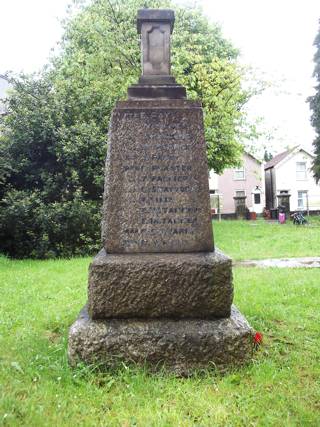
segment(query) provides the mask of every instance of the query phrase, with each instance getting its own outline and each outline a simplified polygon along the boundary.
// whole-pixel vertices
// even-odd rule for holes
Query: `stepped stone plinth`
[[[70,330],[68,351],[70,363],[74,365],[79,361],[113,366],[122,361],[147,364],[154,368],[164,365],[170,370],[182,375],[190,374],[193,370],[213,365],[220,367],[245,363],[251,357],[253,331],[239,311],[232,306],[233,294],[231,259],[214,247],[210,210],[207,161],[202,108],[199,102],[187,100],[185,88],[179,85],[170,74],[170,36],[173,30],[174,14],[171,10],[142,9],[138,12],[137,27],[141,34],[142,52],[142,74],[138,83],[128,88],[128,100],[117,103],[111,117],[106,164],[104,200],[102,219],[102,234],[103,248],[93,261],[89,271],[88,303]]]

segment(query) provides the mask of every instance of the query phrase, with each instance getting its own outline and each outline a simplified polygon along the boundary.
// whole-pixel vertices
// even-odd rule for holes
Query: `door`
[[[253,191],[252,196],[252,202],[253,212],[255,212],[259,214],[263,212],[262,199],[261,190],[258,188],[257,188]]]

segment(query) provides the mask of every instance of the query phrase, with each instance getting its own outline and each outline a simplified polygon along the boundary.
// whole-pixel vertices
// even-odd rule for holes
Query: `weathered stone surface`
[[[90,267],[89,274],[89,312],[93,319],[110,318],[127,318],[131,317],[150,318],[162,317],[171,318],[216,318],[229,316],[233,297],[232,275],[231,260],[219,251],[208,253],[166,254],[107,254],[103,249],[95,258]]]
[[[174,14],[172,10],[141,9],[138,11],[137,26],[138,32],[141,33],[142,68],[143,75],[170,75],[170,35],[172,31],[174,22]]]
[[[177,83],[174,77],[175,76],[169,75],[142,75],[139,77],[138,84],[141,85],[168,85],[166,86],[173,85],[177,85]]]
[[[118,102],[112,116],[109,137],[109,145],[106,166],[106,174],[102,228],[102,236],[106,253],[186,252],[213,251],[213,241],[209,200],[208,173],[201,106],[198,102],[174,99],[176,100],[147,100]]]
[[[172,33],[174,22],[174,14],[173,10],[165,9],[142,9],[138,11],[137,24],[138,33],[141,33],[142,71],[142,75],[139,79],[139,84],[128,87],[128,99],[149,99],[153,98],[172,99],[179,99],[186,98],[186,89],[182,86],[177,84],[174,77],[170,75],[170,33]]]
[[[77,320],[70,329],[68,354],[70,363],[75,366],[78,361],[89,363],[97,363],[112,367],[117,365],[122,361],[141,364],[146,363],[155,369],[163,364],[178,375],[188,375],[195,369],[203,368],[214,365],[221,368],[229,366],[242,364],[250,360],[252,354],[253,332],[246,320],[234,306],[230,318],[215,320],[170,320],[166,319],[158,320],[106,320],[94,321],[89,318],[86,308],[81,312]]]
[[[137,29],[138,33],[141,33],[141,27],[143,23],[155,23],[153,24],[162,23],[166,23],[170,24],[170,32],[172,33],[173,28],[175,19],[174,11],[170,9],[158,9],[147,8],[143,9],[139,9],[137,15]]]
[[[142,85],[136,84],[138,85],[133,85],[128,88],[128,99],[136,99],[140,98],[149,99],[155,98],[170,99],[182,99],[186,98],[186,91],[185,87],[177,84],[173,85]]]
[[[170,75],[170,23],[164,23],[143,22],[141,26],[142,61],[143,73],[145,75]]]
[[[186,91],[170,74],[170,34],[173,28],[174,14],[172,10],[139,10],[137,25],[142,41],[142,74],[138,83],[128,89],[129,100],[117,103],[111,118],[106,166],[102,229],[103,249],[90,265],[89,280],[89,310],[85,308],[70,330],[68,352],[70,364],[74,366],[78,361],[116,366],[121,361],[147,364],[155,369],[163,364],[178,375],[189,375],[194,369],[205,368],[213,364],[222,368],[247,362],[251,357],[253,346],[253,332],[245,319],[232,304],[233,294],[231,260],[214,248],[210,210],[206,149],[201,103],[185,99]]]

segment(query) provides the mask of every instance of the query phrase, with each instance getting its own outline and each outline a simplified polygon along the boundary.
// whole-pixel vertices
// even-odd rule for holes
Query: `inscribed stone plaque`
[[[107,253],[166,252],[193,252],[213,250],[213,239],[210,213],[207,164],[205,148],[202,109],[198,102],[184,100],[132,101],[118,102],[112,116],[109,137],[109,146],[106,167],[106,175],[102,229],[103,242]]]
[[[143,23],[141,29],[143,64],[143,75],[170,75],[170,24],[163,23],[161,24],[157,24]]]

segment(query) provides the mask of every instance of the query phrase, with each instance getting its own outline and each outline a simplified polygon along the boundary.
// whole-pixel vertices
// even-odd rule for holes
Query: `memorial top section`
[[[137,23],[137,27],[138,33],[141,33],[141,28],[143,23],[165,23],[170,25],[170,31],[172,34],[175,19],[174,15],[174,11],[169,9],[138,9]]]
[[[173,29],[174,13],[172,10],[155,9],[141,9],[138,11],[137,22],[137,26],[138,30],[141,35],[142,67],[143,75],[158,75],[156,76],[170,75],[170,35]]]
[[[186,98],[186,89],[182,86],[176,83],[175,79],[171,74],[170,51],[170,36],[173,30],[174,22],[174,11],[169,9],[139,9],[137,17],[137,27],[138,31],[141,35],[141,45],[142,75],[140,76],[138,84],[133,85],[128,88],[128,99],[182,99]]]

